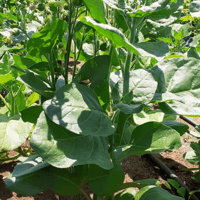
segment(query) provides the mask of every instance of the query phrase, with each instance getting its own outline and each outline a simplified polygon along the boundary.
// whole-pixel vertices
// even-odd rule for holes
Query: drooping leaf
[[[126,104],[120,103],[113,106],[119,109],[119,110],[126,114],[130,114],[139,113],[142,111],[143,107],[143,105],[141,104],[132,104],[128,105]]]
[[[26,140],[32,128],[33,124],[27,123],[22,121],[20,114],[10,118],[8,116],[0,114],[0,151],[4,151],[2,150],[8,151],[12,150],[22,145]]]
[[[72,84],[66,85],[57,90],[54,97],[52,99],[48,100],[43,103],[43,107],[47,115],[52,121],[77,134],[83,135],[100,136],[107,136],[113,134],[114,130],[112,123],[108,116],[103,113],[99,102],[97,97],[93,91],[85,86],[80,84],[76,84]]]
[[[45,96],[46,98],[50,98],[52,97],[54,93],[51,89],[50,85],[45,82],[41,79],[44,79],[39,75],[28,70],[27,70],[25,74],[17,78],[17,80],[21,81],[23,83],[27,86],[31,88],[34,91],[41,95]]]
[[[45,54],[46,53],[50,53],[52,49],[56,44],[59,41],[61,41],[63,35],[66,30],[67,25],[65,21],[59,20],[58,18],[54,17],[52,17],[52,20],[48,23],[46,25],[40,32],[36,33],[33,34],[33,35],[28,42],[27,47],[28,51],[31,56],[40,56]]]
[[[157,63],[156,66],[152,68],[152,74],[154,75],[155,79],[158,83],[157,91],[154,97],[154,101],[161,102],[165,103],[160,103],[160,107],[165,114],[193,115],[199,116],[200,110],[200,84],[199,80],[200,76],[200,63],[199,59],[191,58],[174,58],[170,59],[167,59],[163,61]]]
[[[88,174],[89,184],[89,185],[91,189],[96,195],[101,196],[110,196],[112,195],[119,190],[120,186],[123,184],[124,178],[125,176],[123,171],[119,164],[114,164],[114,166],[113,168],[109,170],[105,170],[96,165],[90,165]]]
[[[181,140],[180,136],[178,132],[158,122],[148,122],[146,123],[138,126],[133,130],[130,145],[126,145],[117,147],[114,152],[114,155],[117,160],[121,160],[126,157],[130,155],[142,155],[150,153],[159,153],[164,151],[168,149],[173,150],[177,150],[181,145]]]
[[[68,169],[60,169],[49,166],[49,164],[36,154],[31,156],[27,159],[21,163],[18,163],[13,172],[13,173],[8,176],[6,183],[7,188],[19,194],[26,195],[30,196],[41,192],[49,188],[53,189],[57,193],[61,195],[72,195],[79,194],[81,189],[81,182],[84,175],[81,173],[84,172],[85,174],[85,166],[80,166],[77,172],[73,173],[73,174],[68,171]]]
[[[83,1],[87,8],[93,19],[98,20],[100,23],[107,24],[107,22],[105,18],[105,10],[104,5],[102,1],[103,0],[83,0]],[[98,9],[98,13],[97,11]]]
[[[75,134],[52,122],[49,118],[45,116],[44,112],[42,112],[38,120],[36,127],[33,132],[30,142],[31,146],[38,155],[39,155],[46,161],[53,166],[60,168],[67,168],[73,166],[88,164],[95,164],[105,169],[109,169],[113,167],[108,151],[108,143],[106,139],[102,137],[94,136],[83,136]]]
[[[117,104],[123,98],[128,105],[131,101],[135,104],[149,103],[152,99],[156,90],[157,84],[152,75],[147,70],[139,69],[137,70],[131,71],[122,78],[120,78],[118,82],[117,82],[112,90],[112,96],[114,100]]]
[[[121,47],[125,47],[128,50],[132,52],[137,55],[145,56],[149,56],[154,57],[158,59],[164,57],[165,55],[169,50],[167,44],[161,41],[157,42],[151,42],[137,43],[131,44],[121,31],[120,32],[117,28],[110,26],[112,25],[103,24],[95,22],[92,18],[88,17],[86,17],[81,19],[81,21],[85,24],[92,27],[93,28],[99,33],[110,40],[115,44],[117,48]]]
[[[159,187],[153,186],[147,186],[143,188],[136,194],[135,199],[136,200],[147,200],[145,199],[152,200],[162,200],[160,199],[165,200],[185,200],[181,197],[175,196],[171,194],[167,191]]]

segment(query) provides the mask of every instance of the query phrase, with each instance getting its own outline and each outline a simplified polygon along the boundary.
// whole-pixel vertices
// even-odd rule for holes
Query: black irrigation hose
[[[189,188],[173,173],[169,168],[158,159],[153,155],[152,154],[148,154],[148,155],[157,165],[159,167],[167,173],[170,177],[171,178],[175,180],[175,181],[179,183],[180,186],[185,188],[189,195],[190,191],[191,192]],[[191,197],[191,199],[196,200],[200,200],[193,194]]]
[[[185,188],[189,195],[190,192],[190,189],[188,188],[187,187],[172,171],[164,164],[158,159],[153,155],[152,154],[148,154],[149,157],[162,169],[167,173],[170,177],[171,178],[178,182],[180,186]],[[193,126],[195,127],[200,125],[198,124],[189,118],[185,116],[180,115],[180,118],[187,122]],[[191,199],[196,200],[200,200],[193,194],[191,197]]]
[[[200,125],[189,118],[185,116],[180,115],[180,118],[187,122],[193,126],[195,127]]]

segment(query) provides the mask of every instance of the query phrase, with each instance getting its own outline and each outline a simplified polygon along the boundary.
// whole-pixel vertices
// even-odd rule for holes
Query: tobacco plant
[[[20,162],[6,180],[6,184],[9,189],[24,195],[32,195],[43,191],[49,188],[53,189],[56,193],[63,196],[76,195],[77,199],[81,199],[81,194],[88,199],[92,199],[83,189],[83,185],[87,182],[93,193],[93,199],[124,199],[127,195],[132,199],[140,200],[147,199],[184,199],[174,196],[157,186],[157,181],[152,179],[137,181],[129,183],[123,183],[125,177],[120,165],[124,158],[133,155],[155,154],[168,150],[177,150],[181,145],[181,135],[188,129],[187,125],[169,120],[169,115],[176,115],[199,116],[200,108],[199,59],[187,56],[167,58],[170,56],[169,45],[158,38],[174,36],[173,24],[180,18],[182,9],[182,1],[163,0],[155,1],[131,1],[83,0],[83,4],[76,5],[75,1],[67,0],[65,6],[69,7],[67,22],[58,16],[52,16],[42,30],[33,34],[27,43],[27,56],[16,57],[23,63],[27,60],[36,62],[22,65],[15,63],[12,68],[21,73],[16,79],[24,84],[40,95],[40,105],[34,114],[38,119],[30,140],[30,144],[35,154]],[[68,67],[70,55],[74,57],[75,62],[73,74],[69,78]],[[161,117],[152,120],[150,116],[151,112],[161,113]],[[84,65],[77,72],[76,65],[79,60],[85,60]],[[142,115],[149,116],[146,121],[136,120]],[[131,187],[138,187],[140,190],[136,195]],[[125,191],[115,197],[115,193],[121,190]],[[160,110],[151,111],[156,105]],[[25,115],[28,122],[29,115]],[[194,46],[194,52],[198,55]]]

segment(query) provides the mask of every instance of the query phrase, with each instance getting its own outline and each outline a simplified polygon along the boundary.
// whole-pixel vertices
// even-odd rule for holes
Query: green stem
[[[18,147],[18,151],[20,154],[21,155],[25,157],[27,157],[26,153],[21,149],[21,147],[22,146]]]
[[[95,49],[97,49],[96,46],[96,38],[95,29],[93,29],[94,37],[94,58],[96,55],[97,50]]]
[[[71,40],[72,42],[71,34],[72,22],[71,24],[72,16],[73,6],[71,2],[71,0],[70,0],[70,4],[69,15],[69,21],[68,25],[69,23],[68,30],[68,36],[67,47],[66,49],[67,53],[65,55],[65,84],[68,84],[68,69],[69,61],[71,46]]]
[[[97,200],[98,198],[96,194],[93,194],[93,200]]]
[[[15,116],[15,100],[12,88],[12,87],[11,85],[11,89],[9,93],[10,97],[11,105],[11,111],[10,115],[11,117]]]
[[[80,192],[85,196],[87,200],[91,200],[91,199],[87,194],[82,188],[79,188]]]
[[[76,195],[76,199],[79,200],[81,200],[81,194],[77,194],[79,195]]]
[[[125,69],[125,74],[128,73],[129,73],[131,65],[133,54],[132,52],[128,51],[127,58],[126,56]],[[130,43],[133,44],[135,40],[136,30],[137,32],[136,26],[135,19],[133,19],[133,24],[130,31]]]
[[[0,98],[3,102],[9,111],[10,113],[11,111],[10,106],[9,105],[1,94],[0,93]]]
[[[0,161],[4,161],[13,160],[17,159],[21,154],[19,152],[17,155],[3,159],[0,159]]]
[[[128,117],[128,115],[123,113],[123,112],[120,111],[117,125],[116,132],[116,136],[115,143],[119,145],[120,146],[122,141],[124,128],[126,121]]]

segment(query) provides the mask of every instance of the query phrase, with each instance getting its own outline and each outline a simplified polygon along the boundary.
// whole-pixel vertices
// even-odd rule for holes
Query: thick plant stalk
[[[72,16],[73,6],[71,2],[71,0],[70,0],[70,4],[69,15],[69,19],[68,34],[67,47],[66,49],[67,53],[65,55],[65,84],[68,84],[68,69],[69,61],[71,46],[71,40],[72,42],[71,33],[72,25],[71,20]]]
[[[10,112],[11,112],[10,106],[9,105],[1,94],[0,93],[0,98]]]

